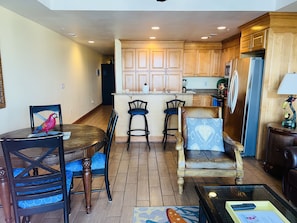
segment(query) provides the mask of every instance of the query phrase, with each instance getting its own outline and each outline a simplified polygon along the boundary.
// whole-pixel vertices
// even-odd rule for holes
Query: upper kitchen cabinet
[[[221,63],[222,43],[185,43],[184,58],[183,76],[189,76],[212,77],[223,76],[223,73],[221,72],[220,61]]]
[[[266,49],[267,38],[268,34],[269,23],[270,23],[269,19],[264,19],[260,18],[260,19],[252,21],[240,27],[241,31],[240,48],[240,53],[246,53],[253,52]]]
[[[149,83],[149,50],[147,49],[123,49],[122,52],[122,59],[123,81],[123,89],[128,89],[134,91],[141,91],[144,84],[145,83]]]
[[[122,41],[122,58],[123,80],[123,89],[128,89],[134,91],[141,91],[144,83],[148,83],[151,90],[161,91],[165,90],[172,91],[181,91],[181,84],[183,64],[183,51],[184,41],[153,41],[155,42],[147,41]]]
[[[225,65],[232,60],[240,57],[240,33],[237,34],[223,41],[222,42],[222,52],[220,68],[221,69],[221,73],[225,73]]]

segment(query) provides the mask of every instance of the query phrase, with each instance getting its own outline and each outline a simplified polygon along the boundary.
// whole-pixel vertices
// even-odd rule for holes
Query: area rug
[[[197,206],[166,206],[162,207],[135,207],[134,210],[133,223],[169,223],[166,213],[167,208],[171,208],[174,210],[188,223],[197,223],[199,222],[198,218],[199,214],[199,207]]]

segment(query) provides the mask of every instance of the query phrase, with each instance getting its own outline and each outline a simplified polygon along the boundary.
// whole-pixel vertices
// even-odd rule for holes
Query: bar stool
[[[129,125],[129,129],[127,132],[128,138],[127,143],[128,145],[127,150],[129,150],[131,136],[145,136],[146,138],[147,144],[150,151],[150,146],[148,136],[150,133],[148,128],[148,124],[146,116],[149,113],[147,109],[147,102],[140,100],[133,100],[135,101],[128,102],[129,106],[129,108],[128,112],[130,115]],[[145,123],[144,129],[138,129],[140,128],[135,129],[131,129],[132,120],[134,116],[138,116],[136,115],[140,115],[144,117],[144,125]],[[143,134],[142,134],[138,132],[143,132]]]
[[[172,99],[174,100],[168,101],[166,103],[167,107],[164,111],[165,115],[164,125],[163,136],[162,144],[163,142],[163,147],[164,151],[166,149],[167,137],[168,135],[173,136],[175,135],[171,133],[171,131],[176,130],[178,129],[176,128],[169,128],[169,121],[171,116],[172,118],[172,115],[177,115],[178,113],[178,107],[183,106],[185,105],[185,101],[177,99]]]

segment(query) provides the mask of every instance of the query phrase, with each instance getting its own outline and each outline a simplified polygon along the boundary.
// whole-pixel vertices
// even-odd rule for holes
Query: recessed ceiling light
[[[202,36],[201,39],[209,39],[209,36]]]
[[[150,39],[156,39],[156,37],[152,37],[154,36],[150,37],[148,38]]]
[[[88,43],[92,44],[96,42],[92,40],[90,40],[89,39]]]
[[[154,26],[150,29],[155,30],[159,30],[161,28],[157,26]]]
[[[78,36],[74,33],[68,33],[69,36],[73,37],[77,37]]]
[[[226,28],[226,26],[220,26],[216,28],[219,30],[225,30]]]

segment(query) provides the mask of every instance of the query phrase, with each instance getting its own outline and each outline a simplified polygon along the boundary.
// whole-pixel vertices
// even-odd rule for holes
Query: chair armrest
[[[178,169],[184,169],[185,167],[185,159],[184,144],[184,140],[181,133],[179,132],[177,132],[175,136],[176,136],[176,149],[178,152]]]
[[[223,132],[223,136],[225,152],[230,156],[234,158],[234,159],[239,155],[240,157],[240,153],[243,152],[243,145],[241,143],[230,138],[228,134],[225,132]]]
[[[290,147],[285,147],[284,152],[284,156],[287,170],[288,169],[292,169],[297,168],[297,146],[288,146]]]

